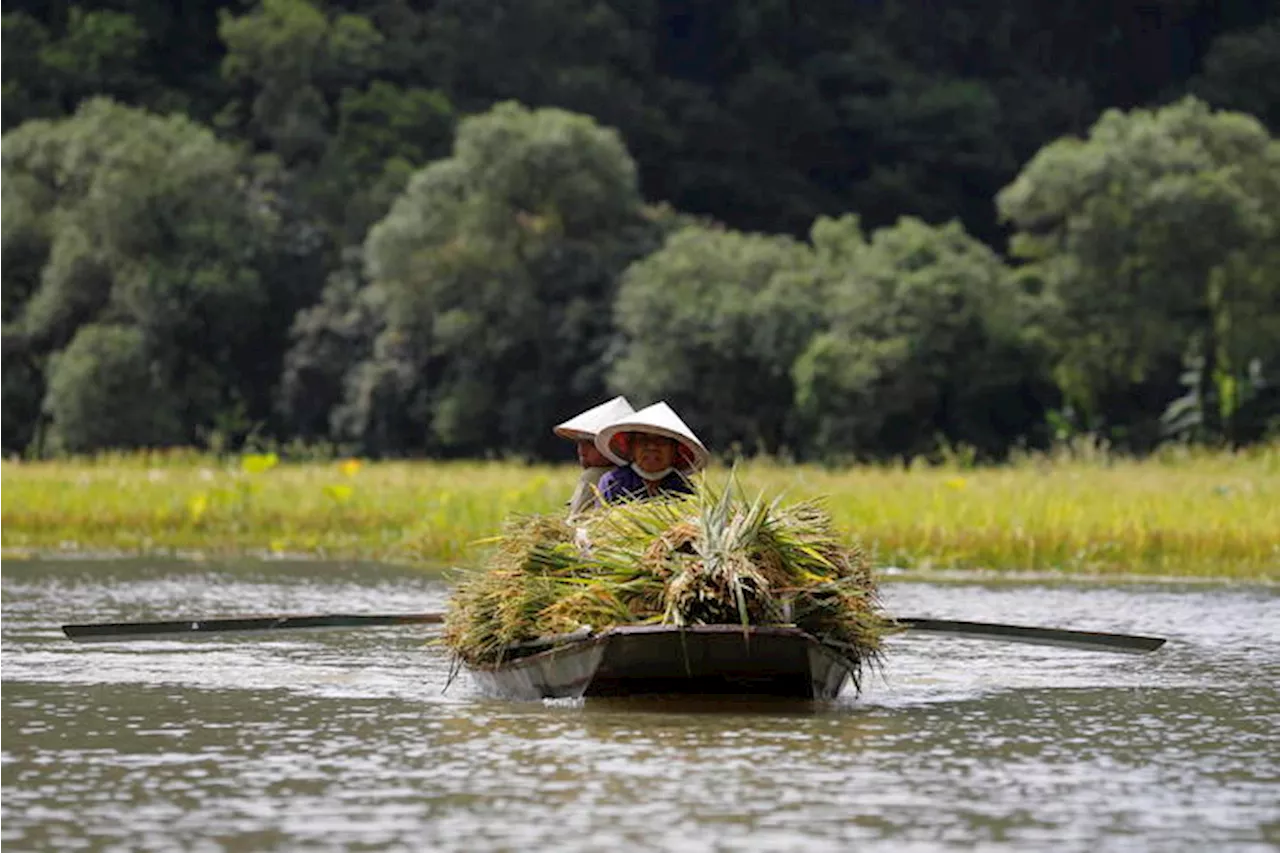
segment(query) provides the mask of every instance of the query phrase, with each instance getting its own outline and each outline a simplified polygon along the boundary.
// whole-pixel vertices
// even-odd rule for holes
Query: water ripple
[[[1163,635],[1171,640],[1158,654],[1138,657],[908,635],[893,640],[884,673],[869,679],[864,693],[829,705],[615,701],[507,703],[480,698],[464,677],[445,690],[450,665],[425,628],[409,628],[77,646],[61,638],[59,623],[250,612],[411,611],[439,609],[448,591],[438,578],[392,567],[254,564],[227,566],[44,563],[7,565],[3,581],[2,843],[16,850],[596,850],[614,848],[694,851],[891,850],[1274,850],[1280,841],[1280,773],[1274,734],[1280,726],[1280,611],[1274,590],[1253,587],[1083,584],[895,583],[885,589],[893,613]]]

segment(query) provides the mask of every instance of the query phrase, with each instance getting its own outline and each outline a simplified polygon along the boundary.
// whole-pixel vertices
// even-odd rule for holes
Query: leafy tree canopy
[[[645,210],[638,190],[635,165],[617,133],[600,127],[589,118],[552,109],[530,110],[513,103],[462,121],[452,155],[417,173],[384,219],[372,228],[364,249],[369,284],[384,294],[385,327],[375,345],[373,360],[356,369],[359,380],[348,386],[348,401],[400,396],[402,409],[422,412],[432,446],[454,453],[551,452],[554,447],[547,425],[603,393],[602,357],[608,342],[615,277],[627,263],[651,249],[661,228],[661,215]],[[372,411],[347,406],[349,430],[363,438],[373,430]],[[385,389],[374,394],[369,382]]]
[[[378,66],[383,37],[366,17],[353,14],[332,14],[308,0],[262,0],[251,12],[237,16],[223,9],[219,18],[219,33],[228,49],[222,64],[223,76],[244,94],[225,120],[244,128],[254,139],[271,148],[288,163],[320,157],[327,140],[329,119],[333,107],[329,95],[347,86],[364,81]]]
[[[794,362],[795,402],[813,447],[824,456],[911,456],[932,451],[940,439],[970,446],[990,455],[1000,453],[1012,436],[1026,435],[1042,413],[1033,392],[1036,372],[1020,330],[1026,308],[1004,264],[991,250],[965,233],[957,223],[936,227],[908,218],[865,239],[855,217],[816,222],[812,235],[824,267],[821,274],[825,324]]]
[[[813,265],[808,248],[789,237],[746,234],[703,225],[691,225],[672,235],[662,248],[627,269],[616,300],[615,319],[622,348],[610,374],[610,385],[638,401],[668,400],[704,440],[725,451],[735,442],[748,452],[780,450],[792,444],[788,407],[773,404],[792,395],[789,367],[818,324],[823,309],[813,277],[802,273]]]
[[[183,116],[160,117],[101,99],[87,102],[70,119],[31,122],[4,136],[5,254],[13,247],[20,262],[4,267],[5,318],[13,318],[7,329],[28,353],[47,354],[63,349],[86,323],[128,326],[142,335],[146,347],[129,350],[161,360],[158,374],[192,407],[184,413],[192,426],[212,419],[218,406],[243,393],[236,390],[245,372],[268,351],[271,296],[257,269],[276,225],[269,202],[256,197],[238,152]]]
[[[1000,213],[1016,230],[1011,249],[1032,264],[1056,310],[1049,316],[1060,382],[1072,401],[1092,414],[1113,394],[1135,394],[1144,383],[1176,377],[1184,360],[1200,365],[1199,392],[1209,430],[1239,407],[1244,373],[1255,360],[1275,372],[1280,338],[1280,145],[1255,118],[1239,113],[1214,111],[1191,97],[1159,110],[1108,111],[1084,139],[1065,138],[1045,147],[998,197]]]
[[[88,452],[108,448],[130,448],[164,445],[181,439],[182,431],[176,402],[157,372],[143,332],[135,327],[92,324],[81,327],[68,347],[53,359],[44,407],[52,419],[50,442],[53,448],[71,452]]]
[[[1192,91],[1214,106],[1249,113],[1267,125],[1273,134],[1280,132],[1280,20],[1271,20],[1255,28],[1227,33],[1216,39],[1205,59],[1201,73],[1190,83]]]
[[[105,100],[93,100],[66,120],[29,122],[4,137],[3,166],[6,185],[12,179],[15,222],[4,230],[29,242],[43,232],[48,249],[37,282],[20,283],[10,290],[31,292],[19,319],[21,331],[40,346],[56,349],[68,341],[79,324],[99,318],[129,321],[171,340],[191,333],[228,347],[244,336],[243,312],[259,302],[260,287],[252,268],[253,250],[271,224],[268,210],[249,204],[248,188],[238,153],[203,128],[182,117],[161,118]]]

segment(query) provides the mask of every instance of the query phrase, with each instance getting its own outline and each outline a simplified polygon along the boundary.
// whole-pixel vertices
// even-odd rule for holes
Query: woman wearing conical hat
[[[594,440],[600,428],[634,413],[634,409],[624,396],[619,396],[586,411],[556,426],[553,431],[557,435],[575,442],[582,472],[569,503],[569,516],[574,516],[597,505],[597,485],[603,476],[626,462],[607,450],[598,450]]]
[[[687,494],[693,492],[688,477],[706,466],[709,456],[707,449],[680,417],[663,401],[618,419],[599,430],[595,439],[597,449],[621,460],[624,465],[603,476],[598,486],[602,500],[607,503],[656,497],[663,494]]]

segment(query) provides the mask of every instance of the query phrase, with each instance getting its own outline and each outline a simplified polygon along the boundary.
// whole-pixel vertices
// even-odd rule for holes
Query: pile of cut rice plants
[[[859,546],[847,544],[834,528],[822,502],[813,500],[787,505],[760,496],[749,500],[734,482],[718,490],[704,481],[689,498],[627,503],[594,512],[571,523],[559,516],[525,515],[509,520],[485,569],[463,574],[450,599],[443,639],[462,661],[474,666],[496,665],[507,657],[512,645],[545,637],[628,624],[706,625],[711,624],[768,625],[793,624],[843,650],[859,677],[862,666],[879,663],[882,639],[894,626],[881,610],[869,564]]]

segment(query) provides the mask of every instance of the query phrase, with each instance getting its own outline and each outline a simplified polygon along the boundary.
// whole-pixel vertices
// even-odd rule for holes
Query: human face
[[[576,442],[578,459],[582,468],[613,466],[613,463],[600,453],[592,440],[583,439]]]
[[[677,442],[673,439],[664,436],[641,433],[632,433],[630,439],[633,461],[642,469],[648,472],[658,472],[672,466],[676,455]]]

